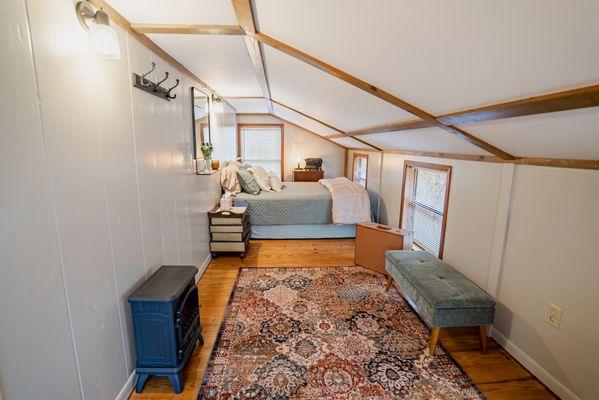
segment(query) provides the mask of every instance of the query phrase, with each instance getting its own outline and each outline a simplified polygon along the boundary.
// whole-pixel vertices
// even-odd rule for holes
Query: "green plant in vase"
[[[213,152],[213,147],[211,143],[202,143],[201,146],[201,151],[203,155],[204,159],[204,166],[203,173],[210,173],[211,171],[211,156]]]

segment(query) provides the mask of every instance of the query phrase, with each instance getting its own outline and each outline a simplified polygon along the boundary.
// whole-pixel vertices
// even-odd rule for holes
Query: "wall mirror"
[[[209,95],[192,86],[191,90],[193,125],[193,134],[194,156],[194,160],[202,159],[203,157],[201,150],[202,143],[212,143],[210,127]]]

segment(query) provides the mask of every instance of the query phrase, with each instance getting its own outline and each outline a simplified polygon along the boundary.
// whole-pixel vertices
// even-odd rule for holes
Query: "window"
[[[400,222],[402,228],[412,230],[414,234],[413,240],[416,245],[442,258],[443,250],[451,174],[451,167],[441,165],[409,161],[405,161],[404,168],[404,175],[402,191],[402,204]]]
[[[268,171],[273,171],[283,179],[283,148],[284,144],[283,135],[283,124],[238,124],[238,152],[243,162],[261,166]]]
[[[352,181],[358,183],[366,188],[367,188],[367,183],[368,161],[368,155],[355,153],[353,155],[353,162]]]

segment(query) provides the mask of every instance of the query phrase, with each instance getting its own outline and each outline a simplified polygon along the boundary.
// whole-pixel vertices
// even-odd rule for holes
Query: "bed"
[[[335,225],[332,221],[332,195],[326,187],[317,182],[285,182],[285,187],[281,192],[271,191],[263,191],[256,195],[241,192],[235,196],[236,201],[243,201],[249,203],[249,216],[252,227],[252,239],[290,239],[313,238],[344,238],[355,237],[355,224]]]

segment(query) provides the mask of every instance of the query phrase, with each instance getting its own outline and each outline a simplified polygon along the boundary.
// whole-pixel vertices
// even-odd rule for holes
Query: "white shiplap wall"
[[[134,352],[127,297],[133,287],[162,264],[204,264],[208,258],[206,211],[216,203],[220,194],[218,175],[200,176],[193,175],[190,81],[116,26],[123,57],[116,61],[104,60],[89,52],[87,35],[76,19],[73,1],[10,0],[0,5],[0,21],[5,30],[0,38],[6,57],[2,63],[1,84],[10,94],[1,99],[0,174],[1,277],[0,282],[0,367],[2,391],[6,399],[114,399],[128,382],[134,367]],[[130,74],[147,70],[151,60],[157,64],[153,78],[161,77],[167,69],[171,74],[168,85],[181,78],[176,100],[167,102],[131,87]],[[219,130],[232,118],[220,118],[215,126]]]

